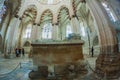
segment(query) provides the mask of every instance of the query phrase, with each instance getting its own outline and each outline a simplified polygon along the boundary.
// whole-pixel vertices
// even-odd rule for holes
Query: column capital
[[[55,22],[55,25],[59,25],[58,21],[56,24]]]
[[[37,26],[40,26],[40,24],[37,24]]]
[[[37,25],[37,23],[33,23],[33,25]]]

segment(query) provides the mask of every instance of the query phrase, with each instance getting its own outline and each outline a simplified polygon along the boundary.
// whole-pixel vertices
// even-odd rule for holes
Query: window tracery
[[[42,39],[51,39],[52,37],[52,24],[50,23],[48,23],[44,25],[42,29]]]

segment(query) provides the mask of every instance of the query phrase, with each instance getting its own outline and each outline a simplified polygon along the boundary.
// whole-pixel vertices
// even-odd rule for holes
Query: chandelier
[[[0,0],[0,23],[1,23],[3,15],[4,15],[6,10],[6,6],[4,5],[4,1],[6,0]]]

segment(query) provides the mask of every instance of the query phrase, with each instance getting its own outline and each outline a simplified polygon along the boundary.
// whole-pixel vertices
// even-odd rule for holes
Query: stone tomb
[[[34,42],[31,44],[32,48],[32,54],[33,64],[37,66],[38,66],[38,71],[36,72],[38,76],[41,76],[42,75],[43,78],[43,76],[45,77],[55,76],[56,74],[56,71],[58,70],[62,70],[58,72],[62,72],[62,71],[65,72],[64,68],[65,69],[67,70],[67,67],[69,71],[69,69],[68,65],[73,67],[72,68],[70,71],[75,68],[74,67],[74,66],[79,65],[79,66],[81,65],[81,61],[83,61],[83,59],[84,61],[82,48],[83,42],[84,41],[80,40],[75,41],[77,40],[73,41],[75,40],[71,41],[67,41],[51,42],[38,42],[40,41]],[[34,72],[31,72],[30,75],[31,79],[34,75],[34,79],[35,77]],[[61,69],[56,69],[60,66],[61,66]],[[44,75],[41,74],[41,71],[44,74]],[[57,73],[57,75],[58,74],[60,73]],[[42,68],[43,66],[44,68]],[[42,70],[44,69],[44,71]]]

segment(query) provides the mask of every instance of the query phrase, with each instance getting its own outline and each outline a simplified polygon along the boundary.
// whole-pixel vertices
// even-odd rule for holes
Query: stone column
[[[18,47],[21,47],[21,41],[23,29],[24,25],[23,27],[22,22],[19,27],[20,27],[19,30],[19,32],[17,38],[17,43]]]
[[[55,24],[56,30],[56,40],[60,40],[59,33],[59,27],[58,23]]]
[[[12,36],[14,32],[13,28],[14,29],[15,28],[14,25],[17,20],[17,18],[13,18],[11,21],[9,26],[8,29],[6,37],[6,39],[9,39],[8,44],[11,45],[13,45],[9,43],[12,43],[12,37],[14,36]]]
[[[80,34],[80,26],[79,22],[75,16],[74,14],[71,19],[71,22],[73,33]]]
[[[62,40],[62,27],[60,26],[58,26],[58,40]]]
[[[15,38],[14,34],[18,33],[17,32],[16,29],[20,23],[20,21],[18,15],[15,19],[14,17],[13,20],[12,19],[9,26],[11,26],[7,29],[10,31],[7,32],[7,36],[9,40],[8,43],[8,44],[10,47],[14,45],[11,45],[16,42],[13,42]]]
[[[52,26],[52,39],[55,40],[56,40],[56,27],[54,23]]]
[[[62,27],[62,31],[61,36],[62,34],[62,40],[64,40],[66,36],[66,25],[65,25],[63,26]]]
[[[60,40],[60,31],[58,30],[60,30],[58,26],[58,23],[56,23],[53,25],[52,32],[52,39],[55,40]]]
[[[16,41],[19,36],[18,37],[18,32],[20,31],[18,31],[21,21],[21,20],[16,21],[18,22],[14,21],[17,23],[15,23],[13,31],[14,31],[12,35],[13,35],[12,42],[12,46],[16,46],[15,45],[17,41]]]
[[[5,37],[7,29],[8,29],[8,25],[10,21],[10,17],[11,19],[10,15],[10,11],[8,11],[8,14],[6,16],[4,21],[3,22],[1,29],[1,31],[0,31],[3,36]]]
[[[41,40],[42,38],[42,29],[40,25],[39,24],[37,32],[37,36],[38,40]]]
[[[38,34],[37,33],[38,27],[35,22],[32,27],[31,37],[31,41],[37,40],[37,36]]]
[[[34,29],[34,39],[37,40],[38,38],[38,25],[36,25]]]
[[[97,27],[96,27],[98,34],[99,40],[100,50],[100,54],[96,61],[96,71],[98,75],[103,77],[103,76],[107,78],[115,78],[119,77],[120,69],[120,54],[118,54],[118,50],[116,37],[116,33],[113,27],[113,26],[110,21],[105,10],[98,0],[86,0],[86,3],[89,8],[91,11],[92,15],[93,15],[96,22]]]
[[[39,31],[40,24],[37,24],[35,30],[36,28],[35,35],[36,35],[35,38],[36,40],[40,40],[39,39],[40,34],[39,33],[38,35]]]
[[[33,23],[32,25],[31,36],[31,41],[33,41],[34,37],[34,26],[37,24]]]

